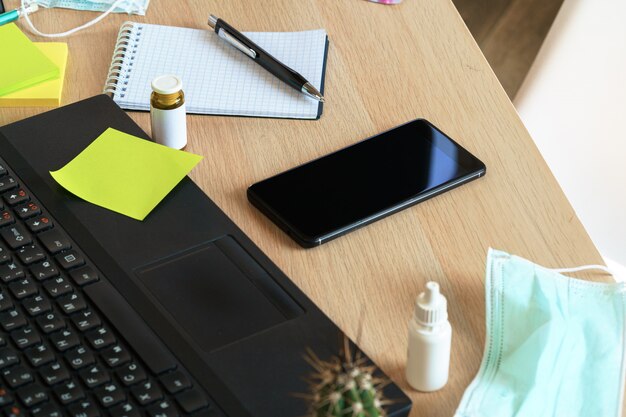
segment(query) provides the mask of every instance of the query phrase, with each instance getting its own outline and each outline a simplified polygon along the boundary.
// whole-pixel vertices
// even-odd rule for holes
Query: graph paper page
[[[151,93],[151,81],[159,75],[174,74],[182,79],[187,113],[286,118],[314,119],[318,117],[319,103],[288,86],[240,52],[220,39],[213,31],[134,23],[130,33],[130,44],[125,53],[119,76],[118,84],[113,98],[122,108],[134,110],[150,110],[149,100]],[[323,29],[299,32],[249,32],[243,33],[277,59],[301,74],[320,91],[322,83],[325,59],[327,36]]]

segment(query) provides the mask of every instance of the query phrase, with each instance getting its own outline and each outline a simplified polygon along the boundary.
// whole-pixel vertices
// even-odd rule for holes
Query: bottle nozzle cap
[[[430,305],[433,301],[437,301],[440,294],[439,284],[435,282],[431,281],[426,284],[426,290],[424,294],[424,301],[425,303]]]
[[[419,295],[416,303],[414,317],[422,325],[432,326],[441,322],[447,320],[447,299],[441,294],[439,284],[435,282],[431,281],[426,284],[426,290]]]

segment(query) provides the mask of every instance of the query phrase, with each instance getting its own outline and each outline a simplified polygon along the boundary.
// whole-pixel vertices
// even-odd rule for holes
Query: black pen
[[[252,41],[223,20],[213,15],[209,16],[208,23],[218,36],[250,58],[286,84],[308,96],[319,101],[324,102],[324,98],[318,90],[300,74],[282,63],[276,59]]]

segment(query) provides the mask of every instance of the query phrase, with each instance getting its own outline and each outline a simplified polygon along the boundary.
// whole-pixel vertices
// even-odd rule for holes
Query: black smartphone
[[[425,119],[417,119],[257,183],[249,187],[247,194],[250,202],[303,247],[310,248],[324,243],[410,206],[485,175],[486,167],[482,162]]]

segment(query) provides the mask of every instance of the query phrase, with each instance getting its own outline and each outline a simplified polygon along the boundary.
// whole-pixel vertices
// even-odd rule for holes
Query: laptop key
[[[53,403],[50,402],[37,407],[36,407],[31,410],[33,417],[64,417],[59,407]]]
[[[85,346],[78,346],[78,347],[69,351],[65,353],[65,358],[69,364],[73,369],[80,369],[86,366],[93,365],[96,361],[96,359],[90,349],[89,351]]]
[[[16,346],[21,349],[25,349],[41,342],[41,338],[39,334],[35,328],[27,326],[20,329],[16,330],[11,333],[11,336]]]
[[[13,365],[19,363],[19,358],[17,352],[10,348],[4,348],[0,350],[0,370]]]
[[[101,414],[96,404],[90,399],[86,398],[72,405],[68,408],[69,416],[72,417],[100,417]]]
[[[63,269],[69,269],[84,265],[85,261],[83,257],[77,252],[72,250],[68,250],[70,251],[65,251],[56,255],[55,258],[59,264]]]
[[[11,261],[12,259],[11,253],[1,244],[0,245],[0,264],[6,263]]]
[[[93,365],[81,371],[80,374],[81,378],[85,384],[89,388],[93,388],[101,385],[110,381],[110,377],[109,373],[105,371],[101,365]]]
[[[87,306],[84,297],[79,293],[71,293],[58,298],[57,302],[62,311],[66,314],[69,315],[85,309]]]
[[[39,239],[44,246],[50,253],[54,254],[71,248],[71,244],[69,240],[62,232],[55,228],[38,234]]]
[[[38,262],[45,259],[46,257],[44,250],[37,245],[29,245],[23,247],[16,252],[21,261],[25,265],[29,265],[33,263]]]
[[[55,357],[54,353],[47,344],[43,343],[35,347],[30,348],[24,352],[26,357],[33,367],[39,367],[54,361]]]
[[[12,206],[31,200],[29,196],[25,190],[21,188],[3,194],[3,198],[7,205]]]
[[[26,221],[26,225],[27,225],[31,232],[36,233],[46,230],[53,227],[53,223],[49,218],[45,216],[40,216],[42,217],[37,217]]]
[[[65,354],[65,357],[70,366],[71,367],[76,370],[83,368],[90,365],[94,364],[95,358],[92,352],[83,346],[80,346],[76,348],[69,351]]]
[[[42,281],[58,276],[59,272],[55,265],[49,260],[44,261],[30,266],[30,272],[37,280]]]
[[[116,406],[110,410],[110,415],[118,417],[141,417],[140,411],[139,411],[137,406],[129,402],[125,402]]]
[[[92,347],[97,350],[105,348],[115,343],[116,341],[115,337],[109,329],[105,327],[101,327],[86,334],[86,338]]]
[[[192,413],[200,409],[208,407],[209,403],[205,395],[197,389],[193,387],[193,389],[185,391],[177,395],[176,399],[178,403],[184,411],[188,413]]]
[[[93,311],[89,309],[86,309],[81,311],[76,314],[72,315],[72,321],[79,331],[85,332],[101,325],[101,321],[98,315]]]
[[[3,371],[2,374],[6,382],[11,388],[15,388],[33,381],[34,380],[34,376],[32,372],[26,368],[22,366],[16,366]]]
[[[116,373],[117,375],[124,385],[129,386],[139,383],[146,380],[146,373],[138,363],[133,362],[117,370]]]
[[[20,280],[9,283],[9,288],[16,299],[20,300],[31,296],[37,294],[38,290],[36,285],[34,283],[30,278],[25,278]]]
[[[4,410],[3,416],[6,417],[23,417],[26,415],[27,411],[23,408],[20,406],[16,405],[12,405]]]
[[[56,298],[63,295],[68,293],[73,292],[74,288],[64,276],[60,276],[53,279],[46,281],[43,285],[44,287],[51,297]]]
[[[178,417],[179,414],[174,405],[170,401],[166,400],[163,400],[148,408],[148,417]]]
[[[19,224],[15,224],[15,225],[3,228],[0,231],[0,235],[5,241],[12,249],[16,249],[22,246],[32,243],[32,238],[30,234],[23,225]]]
[[[47,312],[51,310],[52,306],[50,301],[44,294],[38,294],[33,297],[24,300],[23,305],[29,315],[34,317]]]
[[[75,331],[71,329],[64,329],[60,331],[55,333],[50,336],[50,340],[55,347],[60,351],[63,352],[74,347],[78,345],[80,341]]]
[[[0,265],[0,278],[3,282],[7,283],[24,277],[25,273],[21,266],[15,262],[11,262],[11,263]]]
[[[97,281],[99,278],[96,272],[92,268],[88,266],[84,266],[84,267],[70,271],[69,273],[74,282],[78,285],[81,286]]]
[[[163,384],[168,392],[172,394],[175,394],[192,386],[187,376],[180,371],[174,371],[174,372],[161,376],[160,379]]]
[[[136,400],[141,406],[145,406],[163,398],[163,394],[161,390],[153,381],[147,380],[136,386],[131,389],[131,391]]]
[[[13,403],[15,401],[14,400],[11,394],[4,388],[0,387],[0,407],[4,407]]]
[[[14,206],[14,211],[20,219],[24,220],[37,215],[41,214],[41,210],[37,204],[33,202],[28,202],[15,207]]]
[[[116,345],[102,352],[101,355],[102,358],[109,367],[114,368],[125,364],[129,362],[131,357],[128,351],[120,345]]]
[[[39,316],[36,320],[39,326],[44,333],[48,334],[57,330],[65,328],[66,324],[62,317],[60,317],[57,313],[53,312],[49,312],[49,313]]]
[[[17,187],[18,185],[17,181],[15,181],[12,177],[8,176],[9,177],[4,177],[0,179],[0,193]]]
[[[18,396],[24,405],[28,407],[32,407],[48,400],[48,396],[46,391],[44,387],[37,383],[34,383],[22,388],[17,391]]]
[[[0,289],[0,311],[4,311],[14,306],[11,298],[7,291],[2,289]]]
[[[13,215],[10,211],[6,210],[0,213],[0,227],[2,227],[13,224],[15,223],[15,219]]]
[[[8,332],[26,325],[27,321],[24,314],[20,312],[20,310],[14,309],[0,314],[0,322],[4,330]]]
[[[52,386],[67,380],[70,378],[69,373],[66,367],[62,364],[58,362],[54,362],[43,366],[39,371],[40,376],[47,385]]]
[[[85,397],[85,393],[84,392],[77,382],[73,380],[69,380],[56,387],[54,391],[62,405],[66,405],[79,400]]]
[[[120,386],[115,383],[108,383],[94,391],[94,394],[102,406],[108,408],[120,403],[126,400],[126,396],[123,390]]]

